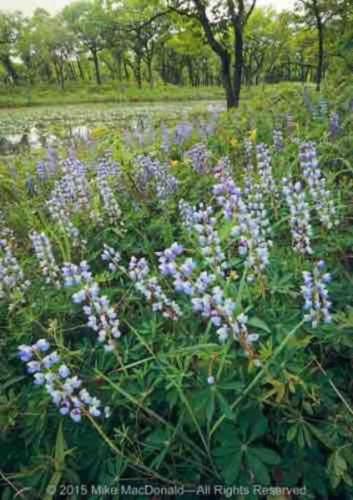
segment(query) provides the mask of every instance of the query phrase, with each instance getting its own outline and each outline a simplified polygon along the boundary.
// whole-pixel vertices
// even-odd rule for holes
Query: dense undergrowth
[[[117,486],[134,480],[165,485],[226,484],[250,489],[244,498],[262,498],[252,488],[254,484],[305,488],[305,498],[352,499],[353,461],[352,335],[353,331],[353,216],[352,95],[345,89],[319,97],[290,86],[267,90],[230,114],[197,118],[158,130],[158,140],[151,144],[141,129],[128,141],[117,131],[68,151],[50,151],[48,158],[39,163],[36,153],[22,154],[13,164],[1,167],[0,286],[0,443],[1,498],[58,498],[62,490],[70,498],[103,498],[91,485]]]

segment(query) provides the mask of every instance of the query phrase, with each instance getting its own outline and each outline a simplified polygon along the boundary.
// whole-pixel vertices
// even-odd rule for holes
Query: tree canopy
[[[145,84],[152,86],[158,83],[198,86],[205,85],[223,85],[229,108],[239,104],[241,86],[285,80],[316,82],[317,90],[332,68],[342,74],[352,72],[352,3],[347,0],[297,0],[295,12],[277,12],[270,8],[259,8],[254,0],[124,0],[117,2],[113,0],[78,0],[70,4],[57,14],[52,15],[43,9],[37,9],[30,18],[18,13],[0,12],[0,85],[55,84],[64,89],[67,82],[83,83],[94,80],[98,86],[107,81],[134,82],[141,88]]]

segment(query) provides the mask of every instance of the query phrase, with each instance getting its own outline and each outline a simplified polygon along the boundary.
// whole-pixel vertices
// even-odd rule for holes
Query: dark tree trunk
[[[231,59],[228,53],[225,53],[221,59],[222,67],[222,80],[224,89],[226,94],[227,108],[228,109],[232,108],[237,106],[235,94],[233,90],[231,74]]]
[[[77,81],[77,75],[75,67],[73,63],[71,62],[69,62],[69,67],[71,74],[73,80],[76,81]]]
[[[98,85],[101,85],[102,82],[101,81],[100,69],[98,56],[98,52],[96,48],[92,48],[91,51],[93,59],[95,71],[96,81]]]
[[[148,57],[146,61],[147,69],[148,80],[151,88],[153,88],[154,84],[153,77],[152,60],[152,57]]]
[[[117,64],[117,69],[118,79],[121,83],[122,79],[122,72],[123,62],[123,58],[121,53],[117,53],[115,57]]]
[[[239,106],[242,80],[244,62],[243,45],[243,30],[242,26],[240,22],[237,22],[235,30],[236,35],[235,38],[235,54],[234,77],[233,87],[234,89],[234,106],[237,107]]]
[[[77,59],[77,65],[79,72],[81,80],[84,81],[85,79],[85,77],[82,66],[79,59]]]
[[[124,58],[123,63],[124,72],[125,76],[125,78],[128,82],[130,79],[130,74],[128,68],[128,63],[127,59]]]
[[[136,81],[139,89],[143,88],[142,87],[142,73],[141,62],[142,62],[140,54],[136,54],[136,62],[135,71]]]
[[[320,92],[322,78],[323,74],[324,49],[324,47],[323,26],[320,19],[317,25],[318,33],[318,62],[316,78],[316,90]]]
[[[64,75],[63,64],[59,63],[58,64],[58,71],[59,77],[60,87],[62,91],[65,89],[65,80]]]

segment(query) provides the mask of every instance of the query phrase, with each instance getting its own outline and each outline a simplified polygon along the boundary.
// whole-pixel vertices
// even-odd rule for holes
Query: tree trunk
[[[98,54],[97,50],[94,47],[91,51],[93,59],[95,71],[95,73],[97,85],[101,85],[100,67],[99,66]]]
[[[222,78],[223,86],[226,94],[227,110],[237,106],[236,97],[235,93],[233,90],[231,75],[230,55],[226,53],[221,57],[222,69]]]
[[[116,78],[116,72],[114,67],[110,62],[105,59],[102,58],[102,62],[104,62],[104,63],[108,69],[110,73],[113,80],[117,79]]]
[[[240,22],[237,22],[235,30],[236,34],[235,39],[235,54],[234,77],[233,87],[234,89],[234,106],[237,107],[239,106],[242,81],[243,68],[244,64],[243,43],[243,28]]]
[[[123,61],[123,65],[125,77],[125,78],[128,82],[130,80],[130,76],[128,68],[128,62],[126,58],[124,58]]]
[[[72,62],[68,62],[68,66],[71,74],[72,80],[77,81],[77,75],[75,67],[73,63]]]
[[[115,58],[117,63],[117,67],[118,79],[121,83],[122,80],[122,74],[123,58],[121,53],[117,53]]]
[[[318,36],[318,60],[316,76],[316,91],[320,91],[323,72],[324,50],[324,28],[322,20],[320,11],[316,0],[314,0],[313,4],[317,30]]]
[[[147,64],[148,80],[151,88],[153,88],[154,84],[153,77],[152,60],[152,57],[148,57],[147,60]]]
[[[81,80],[84,81],[85,79],[85,77],[81,63],[79,59],[77,59],[77,65],[79,72]]]
[[[142,87],[142,79],[141,60],[141,56],[138,54],[136,54],[136,64],[135,71],[136,81],[139,89],[143,88]]]
[[[65,86],[65,82],[64,75],[63,66],[60,65],[59,76],[60,74],[60,86],[62,91],[64,91]]]
[[[320,19],[317,25],[318,31],[318,50],[319,48],[318,57],[318,62],[316,80],[316,90],[320,92],[322,77],[323,71],[324,49],[323,30],[323,26]]]

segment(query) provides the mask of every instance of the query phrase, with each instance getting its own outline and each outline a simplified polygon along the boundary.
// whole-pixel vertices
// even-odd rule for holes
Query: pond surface
[[[0,154],[11,154],[22,148],[29,147],[34,149],[53,144],[66,138],[71,137],[84,140],[88,139],[91,131],[95,129],[109,127],[109,129],[135,128],[142,123],[168,123],[188,118],[194,114],[205,113],[216,113],[225,110],[225,103],[221,101],[188,101],[183,102],[130,103],[118,104],[111,103],[95,104],[62,105],[58,106],[8,109],[0,109]]]

